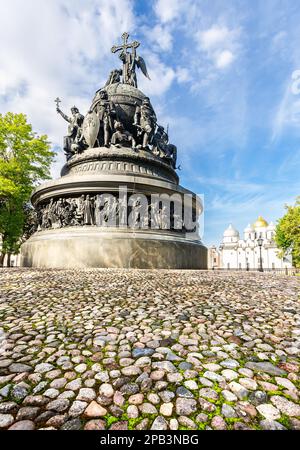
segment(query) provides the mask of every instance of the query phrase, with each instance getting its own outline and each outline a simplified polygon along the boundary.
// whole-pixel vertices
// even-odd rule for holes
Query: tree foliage
[[[286,214],[279,220],[277,225],[276,230],[275,240],[277,245],[281,250],[282,255],[292,254],[293,263],[296,267],[300,267],[300,197],[298,197],[296,201],[295,206],[290,206],[286,205]]]
[[[10,112],[5,115],[0,114],[0,234],[2,238],[2,258],[5,253],[10,253],[17,252],[21,242],[20,239],[23,233],[23,229],[26,216],[26,208],[23,206],[29,201],[32,190],[38,183],[45,179],[50,178],[50,166],[55,153],[50,148],[50,144],[46,135],[39,136],[33,132],[32,127],[28,122],[25,114],[15,114]]]

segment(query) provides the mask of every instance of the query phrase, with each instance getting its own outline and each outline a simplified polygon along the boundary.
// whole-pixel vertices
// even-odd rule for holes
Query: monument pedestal
[[[200,241],[191,241],[179,236],[175,237],[168,233],[146,232],[142,230],[130,231],[116,229],[99,229],[95,227],[83,227],[79,229],[71,227],[62,229],[42,231],[34,236],[22,246],[22,266],[49,268],[63,268],[67,269],[78,268],[128,268],[151,269],[206,269],[207,251]]]
[[[159,125],[149,98],[136,87],[135,64],[127,64],[129,58],[136,58],[136,54],[125,53],[123,71],[113,71],[105,88],[97,91],[87,114],[84,118],[76,107],[71,108],[72,116],[68,117],[57,107],[57,111],[69,123],[68,134],[64,141],[64,147],[68,160],[62,169],[60,178],[43,184],[34,191],[31,200],[37,214],[38,229],[21,248],[21,265],[28,267],[55,268],[75,268],[102,267],[154,269],[207,269],[207,249],[203,246],[198,233],[197,220],[203,209],[202,202],[195,194],[179,185],[179,178],[176,172],[177,147],[169,142],[168,133]],[[147,73],[140,57],[136,62]],[[190,222],[185,213],[188,202]],[[125,32],[124,39],[129,38]],[[130,72],[131,78],[127,79]]]
[[[189,233],[183,230],[136,228],[117,226],[97,226],[93,225],[61,226],[55,225],[50,229],[40,229],[22,246],[21,257],[21,265],[26,267],[63,268],[104,267],[132,268],[205,269],[207,265],[207,250],[203,245],[197,233]],[[178,185],[178,177],[174,170],[167,164],[145,151],[136,151],[123,147],[121,148],[94,148],[73,157],[62,169],[62,177],[39,186],[32,195],[32,202],[35,208],[44,207],[49,208],[50,202],[65,200],[71,202],[87,195],[92,198],[100,194],[107,193],[117,197],[120,189],[126,190],[127,199],[133,194],[149,198],[153,195],[163,195],[184,200],[184,196],[194,194]],[[194,198],[194,209],[202,209],[202,205]]]

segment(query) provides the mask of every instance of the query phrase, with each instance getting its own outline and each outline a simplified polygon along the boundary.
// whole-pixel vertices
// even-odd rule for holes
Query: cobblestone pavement
[[[188,271],[81,270],[53,270],[1,269],[0,274],[0,429],[119,429],[150,429],[154,430],[199,429],[300,429],[299,381],[300,377],[300,331],[299,278],[256,273]]]

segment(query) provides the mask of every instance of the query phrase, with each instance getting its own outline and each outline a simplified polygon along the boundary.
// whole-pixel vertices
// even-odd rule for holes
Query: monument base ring
[[[113,232],[111,229],[102,231],[88,227],[77,229],[71,228],[53,230],[47,230],[34,235],[22,247],[22,267],[57,268],[73,269],[78,268],[128,268],[151,269],[207,269],[207,248],[199,241],[190,241],[167,233],[163,236],[161,233],[151,232],[144,233],[143,230],[131,231],[117,229]]]

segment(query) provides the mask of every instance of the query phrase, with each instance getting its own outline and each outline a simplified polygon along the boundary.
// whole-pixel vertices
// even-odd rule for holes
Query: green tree
[[[0,257],[0,265],[2,265],[5,254],[18,252],[21,241],[26,215],[26,210],[25,206],[28,202],[32,191],[35,186],[43,180],[50,178],[50,166],[55,154],[50,148],[50,144],[46,135],[39,136],[33,131],[24,114],[14,114],[10,112],[5,115],[0,114],[0,233],[2,240],[2,247]]]
[[[276,230],[275,240],[277,245],[281,250],[281,255],[283,256],[292,253],[293,263],[295,267],[300,267],[300,195],[296,201],[295,206],[290,206],[286,205],[285,207],[287,211],[285,215],[279,220],[277,225]]]

